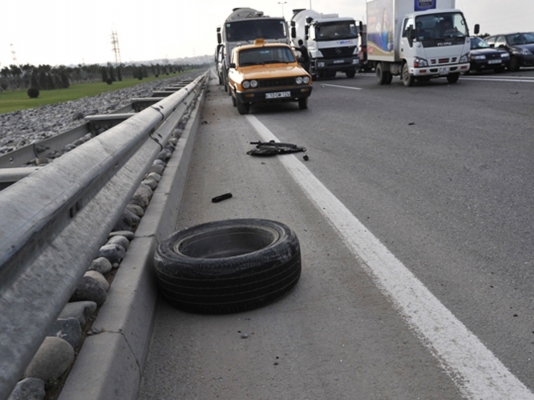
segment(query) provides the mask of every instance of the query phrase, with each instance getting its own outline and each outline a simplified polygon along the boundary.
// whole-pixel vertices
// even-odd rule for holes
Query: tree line
[[[105,65],[96,64],[88,65],[66,66],[62,65],[58,66],[42,65],[34,66],[30,64],[6,66],[0,69],[0,91],[26,90],[30,88],[45,90],[67,88],[72,84],[103,81],[110,84],[114,81],[120,81],[124,78],[132,78],[141,79],[151,76],[167,75],[187,70],[201,67],[201,65],[185,64],[178,65],[174,64],[126,65],[127,64],[113,65],[109,63]]]

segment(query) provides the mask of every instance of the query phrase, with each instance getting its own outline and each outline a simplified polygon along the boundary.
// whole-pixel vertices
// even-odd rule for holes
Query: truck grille
[[[344,47],[332,48],[322,49],[320,50],[323,55],[324,58],[331,58],[348,57],[353,55],[355,50],[356,46],[352,46],[348,47]]]
[[[266,79],[258,80],[258,87],[261,88],[265,88],[281,86],[294,86],[295,84],[295,78],[275,78],[271,79]]]

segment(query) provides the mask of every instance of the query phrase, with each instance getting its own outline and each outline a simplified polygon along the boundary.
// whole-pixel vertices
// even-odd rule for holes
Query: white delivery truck
[[[290,23],[292,46],[300,52],[308,65],[306,69],[314,77],[334,77],[338,71],[343,72],[350,78],[354,77],[356,72],[359,68],[358,45],[358,30],[354,19],[341,17],[337,14],[322,14],[310,9],[295,9]]]
[[[455,0],[367,0],[367,40],[368,60],[374,63],[378,84],[390,84],[393,76],[400,76],[405,86],[412,86],[415,80],[425,81],[433,78],[446,77],[449,83],[457,82],[461,73],[469,70],[470,37],[467,23],[462,12],[455,8]],[[478,24],[474,31],[478,34]]]
[[[283,17],[273,17],[265,16],[263,12],[250,8],[234,8],[221,27],[217,27],[217,41],[218,43],[216,52],[220,52],[222,60],[220,70],[219,81],[224,85],[225,91],[228,91],[228,80],[227,78],[231,55],[233,48],[240,46],[254,43],[256,39],[262,39],[267,43],[284,43],[290,45],[290,41],[287,23]]]

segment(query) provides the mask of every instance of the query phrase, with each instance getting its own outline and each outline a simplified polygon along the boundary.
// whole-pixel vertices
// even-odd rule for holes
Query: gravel
[[[0,114],[0,155],[7,153],[67,131],[85,123],[84,116],[109,113],[130,103],[130,99],[141,97],[150,97],[153,91],[166,86],[173,82],[189,78],[191,74],[144,83],[131,87],[108,92],[91,97],[85,97],[77,100],[42,106],[37,108]]]

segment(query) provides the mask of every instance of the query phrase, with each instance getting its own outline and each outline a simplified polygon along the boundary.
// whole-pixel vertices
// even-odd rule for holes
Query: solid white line
[[[379,288],[390,300],[422,342],[438,360],[465,397],[472,399],[534,399],[534,394],[507,369],[442,303],[351,213],[294,155],[285,155],[278,158],[300,186],[341,237],[352,253],[364,262],[364,267]],[[248,114],[247,118],[264,142],[272,140],[279,142],[275,135],[256,118]]]
[[[321,86],[325,86],[341,88],[347,89],[358,90],[362,90],[362,88],[354,87],[349,87],[340,85],[324,84],[320,84]],[[315,83],[319,84],[316,82],[315,82]]]
[[[473,77],[462,77],[459,79],[463,80],[478,81],[500,82],[511,82],[530,83],[534,83],[534,79],[526,78],[527,79],[515,78],[495,78]]]

